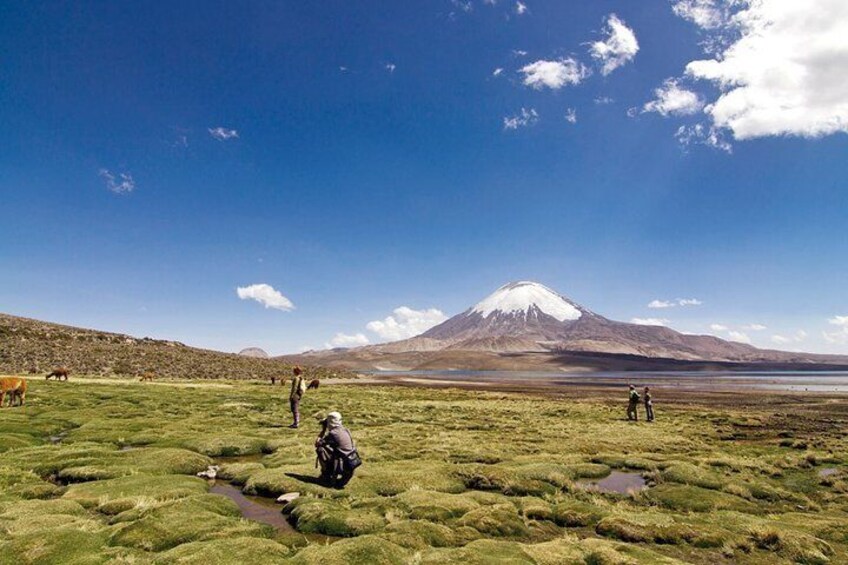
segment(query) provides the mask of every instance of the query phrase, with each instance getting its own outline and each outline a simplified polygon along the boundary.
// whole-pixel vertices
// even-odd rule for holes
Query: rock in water
[[[202,471],[196,474],[198,477],[212,480],[216,479],[218,470],[219,470],[219,466],[212,465],[208,467],[206,471]]]

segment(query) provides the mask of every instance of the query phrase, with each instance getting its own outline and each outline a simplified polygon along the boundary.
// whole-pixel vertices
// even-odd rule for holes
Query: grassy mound
[[[354,563],[381,565],[405,565],[409,563],[410,553],[396,544],[382,538],[370,535],[366,535],[355,538],[341,541],[328,545],[312,545],[298,552],[290,561],[292,565],[346,565]]]
[[[272,565],[289,563],[288,558],[291,549],[272,540],[249,537],[228,537],[223,539],[185,543],[161,554],[154,562],[158,565],[200,565],[236,563],[260,563]]]

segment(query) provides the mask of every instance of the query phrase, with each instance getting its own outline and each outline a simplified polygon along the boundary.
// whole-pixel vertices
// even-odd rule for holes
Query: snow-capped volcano
[[[610,320],[591,311],[537,282],[521,281],[506,284],[470,308],[415,337],[399,341],[338,351],[314,352],[308,360],[354,368],[375,367],[496,369],[500,368],[521,369],[528,367],[564,367],[570,363],[605,368],[680,367],[672,363],[745,363],[759,365],[770,363],[796,364],[800,366],[817,363],[848,362],[843,358],[763,350],[744,344],[726,341],[710,335],[685,335],[666,327],[641,325]]]
[[[539,350],[542,344],[558,341],[565,335],[566,330],[581,320],[596,317],[592,313],[540,283],[527,281],[509,283],[501,287],[471,308],[424,333],[419,337],[438,340],[449,347],[508,351]]]
[[[582,315],[581,309],[543,284],[526,281],[520,281],[507,284],[503,286],[473,307],[470,311],[478,313],[487,318],[493,314],[523,314],[526,318],[535,312],[547,315],[561,322],[579,319]]]

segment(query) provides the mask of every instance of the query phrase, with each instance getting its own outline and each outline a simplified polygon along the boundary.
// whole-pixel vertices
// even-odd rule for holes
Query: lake
[[[716,371],[690,372],[682,371],[634,372],[583,372],[579,373],[547,372],[487,371],[445,370],[441,371],[373,371],[365,373],[380,380],[398,380],[406,382],[424,384],[460,384],[464,383],[553,387],[561,386],[598,387],[619,387],[630,383],[640,387],[649,386],[698,390],[763,390],[805,392],[848,392],[848,371],[746,371],[742,372]]]

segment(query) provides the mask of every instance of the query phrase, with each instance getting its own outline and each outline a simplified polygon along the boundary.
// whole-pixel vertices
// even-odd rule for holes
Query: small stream
[[[272,526],[279,532],[285,533],[296,532],[295,528],[289,523],[286,517],[282,512],[283,505],[276,502],[274,498],[243,494],[240,487],[220,479],[212,479],[210,483],[210,493],[218,494],[227,497],[237,505],[243,517],[252,520]],[[262,453],[228,456],[218,456],[213,459],[215,465],[243,463],[258,463],[264,457]]]
[[[282,505],[276,503],[273,499],[264,497],[244,495],[240,489],[228,483],[216,480],[210,489],[211,493],[225,496],[234,502],[240,510],[244,518],[267,524],[282,532],[297,532],[282,512]]]

